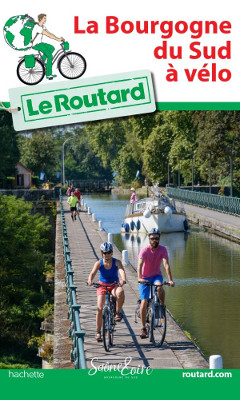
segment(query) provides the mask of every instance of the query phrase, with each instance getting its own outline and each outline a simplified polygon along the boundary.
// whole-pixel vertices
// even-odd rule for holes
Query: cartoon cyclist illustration
[[[58,75],[53,75],[52,73],[52,69],[53,53],[55,49],[52,45],[43,42],[43,34],[51,39],[61,42],[65,42],[63,37],[58,38],[53,34],[48,31],[44,24],[46,23],[47,18],[46,14],[39,14],[38,17],[38,23],[36,23],[32,31],[32,39],[33,49],[39,51],[43,54],[42,57],[43,60],[46,61],[46,78],[48,79],[52,79],[56,77]]]
[[[48,31],[45,25],[47,18],[47,14],[38,14],[38,23],[27,14],[12,17],[7,21],[3,29],[5,39],[8,45],[15,50],[21,51],[25,53],[20,59],[17,68],[17,75],[21,82],[28,85],[35,85],[41,82],[44,77],[50,80],[58,76],[52,72],[53,63],[57,62],[57,67],[61,75],[68,79],[75,79],[81,77],[86,70],[86,59],[80,54],[69,50],[69,43],[63,37],[59,37]],[[44,36],[55,41],[60,42],[60,48],[54,54],[55,47],[44,40]],[[30,50],[35,50],[38,54],[29,54]]]

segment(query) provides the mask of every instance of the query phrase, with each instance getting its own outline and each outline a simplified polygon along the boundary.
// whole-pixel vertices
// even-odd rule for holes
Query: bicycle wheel
[[[146,325],[147,333],[147,338],[148,336],[151,343],[152,341],[151,327],[152,315],[152,311],[151,304],[149,301],[147,307]]]
[[[111,308],[111,319],[110,336],[110,343],[112,347],[113,345],[114,329],[116,324],[115,320],[116,310],[116,299],[113,297],[112,296],[110,308]]]
[[[110,325],[109,312],[109,308],[107,307],[105,307],[103,311],[103,321],[102,332],[104,347],[107,352],[108,352],[111,344],[111,336],[110,329],[111,329]]]
[[[166,327],[167,323],[166,318],[166,313],[159,304],[155,304],[154,307],[154,311],[152,312],[150,325],[151,327],[151,340],[155,347],[161,347],[164,341],[166,333]]]
[[[84,73],[86,69],[86,61],[83,56],[77,53],[73,52],[67,52],[69,53],[63,55],[59,60],[58,65],[59,70],[62,76],[68,79],[75,79],[81,77]]]
[[[17,71],[17,75],[20,81],[27,85],[35,85],[41,82],[45,75],[45,68],[44,64],[41,60],[35,59],[35,66],[32,68],[26,68],[25,64],[25,60],[24,59],[18,64]]]

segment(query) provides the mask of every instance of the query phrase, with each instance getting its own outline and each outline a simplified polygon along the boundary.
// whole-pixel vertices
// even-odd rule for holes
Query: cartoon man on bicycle
[[[65,79],[75,79],[79,78],[85,73],[87,65],[84,57],[79,53],[70,50],[69,42],[65,41],[63,37],[58,37],[48,31],[45,26],[46,20],[46,14],[38,14],[38,22],[27,14],[10,17],[4,25],[3,32],[6,43],[14,50],[19,51],[23,54],[19,59],[17,69],[17,75],[20,81],[27,85],[36,85],[42,81],[45,76],[50,80],[56,77],[52,71],[52,67],[55,62],[60,73]],[[59,48],[55,51],[55,47],[47,42],[47,38],[61,42]],[[36,50],[38,54],[30,54],[32,50]]]
[[[32,31],[32,48],[35,50],[40,51],[43,55],[43,60],[46,61],[46,78],[51,80],[57,76],[52,74],[52,69],[53,53],[55,49],[54,46],[51,45],[42,41],[44,35],[50,38],[59,42],[65,41],[63,37],[58,38],[58,37],[51,33],[47,30],[44,24],[45,24],[47,19],[46,14],[39,14],[38,17],[38,23],[36,23]]]

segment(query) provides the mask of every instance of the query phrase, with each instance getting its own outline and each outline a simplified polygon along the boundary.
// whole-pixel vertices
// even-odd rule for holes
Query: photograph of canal
[[[240,113],[236,111],[158,111],[154,113],[30,131],[17,132],[13,129],[11,115],[5,110],[0,113],[0,221],[3,227],[3,234],[0,238],[0,250],[2,255],[1,304],[0,317],[3,328],[0,335],[0,368],[12,368],[89,369],[93,358],[98,357],[97,366],[110,361],[123,362],[127,356],[131,358],[130,369],[140,365],[154,369],[208,369],[210,355],[221,355],[224,368],[240,369],[240,315],[239,310],[240,290],[240,155],[239,151]],[[153,222],[162,231],[160,244],[167,248],[175,287],[166,287],[167,323],[166,339],[158,350],[150,341],[141,339],[141,319],[136,321],[135,314],[139,293],[136,269],[140,250],[148,244],[148,233]],[[114,257],[122,260],[122,251],[127,249],[130,265],[126,265],[127,283],[124,287],[126,299],[123,309],[123,316],[114,333],[114,346],[106,352],[102,344],[96,341],[96,290],[86,285],[91,269],[101,256],[100,245],[109,240],[108,233],[113,240]],[[83,202],[79,211],[78,200]],[[35,256],[39,264],[36,271]]]
[[[220,354],[223,358],[224,368],[240,368],[240,348],[239,344],[240,326],[240,313],[239,309],[240,299],[240,248],[238,244],[192,225],[189,233],[174,233],[161,235],[161,244],[167,247],[170,259],[170,263],[176,287],[174,289],[166,288],[166,303],[169,310],[175,319],[191,338],[196,343],[207,358],[213,354]],[[84,196],[85,201],[95,215],[97,219],[102,221],[103,228],[108,232],[113,233],[113,241],[121,250],[127,249],[129,253],[129,261],[136,267],[140,250],[148,243],[148,237],[143,234],[121,234],[120,229],[126,205],[130,196],[121,194]]]

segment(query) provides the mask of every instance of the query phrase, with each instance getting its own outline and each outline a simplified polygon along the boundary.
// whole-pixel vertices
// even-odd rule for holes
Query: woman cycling
[[[120,260],[113,258],[113,247],[111,243],[104,242],[100,247],[102,258],[96,262],[89,276],[88,281],[88,285],[91,286],[94,278],[98,271],[100,272],[99,281],[100,284],[110,288],[112,294],[116,299],[116,322],[120,322],[122,319],[121,309],[123,305],[124,301],[124,293],[123,286],[126,282],[126,276],[125,271]],[[97,288],[97,302],[96,325],[97,332],[96,335],[96,340],[101,342],[102,311],[105,301],[106,288],[102,287]],[[118,272],[119,272],[121,279],[119,280]],[[114,282],[118,282],[118,285],[114,284]]]

